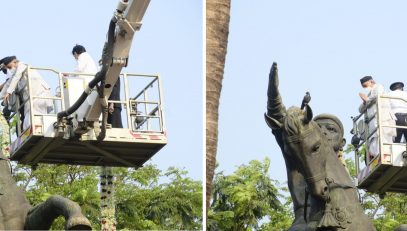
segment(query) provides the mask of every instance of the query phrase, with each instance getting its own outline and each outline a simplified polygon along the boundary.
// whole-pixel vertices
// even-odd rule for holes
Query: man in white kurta
[[[378,128],[377,119],[377,102],[378,96],[385,94],[384,86],[376,83],[371,76],[365,76],[360,80],[363,88],[365,88],[369,90],[368,94],[360,93],[359,94],[363,102],[359,109],[360,113],[366,112],[369,120],[368,127],[368,134],[370,135],[374,130]],[[382,126],[391,125],[395,125],[394,115],[391,111],[389,101],[388,99],[381,99],[380,118],[380,122]],[[368,139],[368,151],[369,155],[373,157],[377,156],[380,152],[379,147],[379,142],[378,137],[379,131],[375,131],[373,135]],[[384,127],[381,136],[382,142],[387,143],[392,143],[396,132],[395,128]]]
[[[24,113],[23,130],[24,130],[30,127],[30,111],[29,92],[27,87],[27,83],[28,75],[30,78],[30,85],[32,96],[38,96],[47,97],[51,96],[50,92],[50,88],[38,72],[34,70],[30,70],[29,76],[28,74],[27,65],[19,61],[12,55],[13,60],[6,65],[8,69],[7,71],[10,72],[10,79],[9,85],[6,90],[3,98],[4,102],[8,102],[11,94],[16,91],[21,93],[22,99],[25,103],[24,108]],[[52,100],[46,99],[40,99],[36,98],[38,99],[33,99],[33,106],[32,110],[34,114],[47,114],[53,105]]]

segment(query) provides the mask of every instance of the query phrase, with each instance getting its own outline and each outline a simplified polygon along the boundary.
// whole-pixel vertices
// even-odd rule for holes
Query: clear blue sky
[[[264,121],[263,114],[266,110],[266,94],[269,71],[273,60],[279,63],[280,88],[284,103],[288,107],[294,105],[299,107],[305,91],[310,91],[312,99],[310,104],[315,114],[330,113],[339,117],[345,126],[345,138],[350,141],[351,122],[350,117],[358,114],[357,109],[361,101],[358,95],[362,90],[359,79],[365,75],[372,75],[377,82],[383,84],[387,91],[391,82],[400,81],[407,83],[407,71],[406,67],[407,57],[407,3],[403,1],[383,1],[373,0],[349,1],[276,1],[260,0],[258,1],[232,1],[229,41],[220,107],[218,160],[220,169],[230,174],[239,165],[254,159],[263,160],[266,156],[271,159],[270,176],[282,182],[286,181],[285,163],[274,137]]]
[[[152,158],[151,163],[157,164],[160,169],[164,170],[170,166],[184,168],[189,171],[189,176],[196,180],[202,180],[202,158],[203,122],[202,101],[203,97],[202,78],[202,2],[184,0],[158,1],[152,0],[143,19],[143,25],[140,31],[136,33],[131,50],[128,67],[123,70],[126,72],[160,74],[162,79],[164,98],[164,105],[169,144]],[[3,26],[0,40],[1,44],[0,56],[16,55],[21,60],[34,66],[41,67],[51,67],[61,71],[73,71],[76,62],[71,54],[72,47],[76,44],[83,44],[95,60],[99,60],[105,40],[109,22],[112,16],[118,1],[83,0],[56,1],[43,0],[41,1],[11,1],[2,7],[0,18]]]

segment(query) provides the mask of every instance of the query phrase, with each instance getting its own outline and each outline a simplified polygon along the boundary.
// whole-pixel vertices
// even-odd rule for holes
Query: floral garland
[[[112,169],[111,167],[101,167],[100,182],[101,188],[100,186],[101,193],[100,191],[101,199],[101,231],[115,231],[116,229],[115,209],[113,193],[113,179],[114,181]]]

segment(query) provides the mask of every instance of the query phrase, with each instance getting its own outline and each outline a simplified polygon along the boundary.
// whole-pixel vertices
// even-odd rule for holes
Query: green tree
[[[290,212],[290,202],[283,204],[279,201],[287,199],[279,192],[278,182],[272,179],[267,175],[270,167],[270,160],[267,158],[262,162],[255,160],[250,161],[248,165],[241,165],[233,174],[225,176],[222,172],[215,174],[213,199],[209,213],[207,225],[209,230],[252,230],[254,229],[271,230],[267,227],[279,227],[273,230],[286,230],[292,222],[292,215]],[[262,227],[258,224],[263,222]]]
[[[191,230],[202,229],[202,182],[192,180],[186,176],[186,171],[171,167],[164,173],[163,173],[154,166],[150,165],[136,171],[132,170],[117,169],[117,187],[116,185],[117,205],[116,211],[117,213],[118,229],[140,229]]]
[[[193,180],[187,177],[187,171],[171,167],[164,173],[154,165],[148,165],[137,170],[124,168],[113,168],[116,179],[114,182],[115,186],[116,218],[118,225],[118,229],[138,230],[143,229],[184,229],[193,230],[202,228],[202,182]],[[81,207],[83,212],[92,224],[92,229],[100,230],[99,220],[100,216],[100,196],[98,191],[99,167],[39,164],[35,170],[28,166],[18,165],[14,168],[13,175],[20,187],[26,191],[26,195],[31,204],[35,205],[44,201],[50,196],[56,194],[66,197],[78,203]],[[62,217],[54,222],[52,229],[60,230],[64,229],[64,221]]]

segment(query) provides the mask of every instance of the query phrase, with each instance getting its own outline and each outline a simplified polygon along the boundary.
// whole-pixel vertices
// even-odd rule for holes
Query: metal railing
[[[162,103],[162,91],[159,75],[133,74],[124,73],[119,75],[123,80],[123,86],[120,93],[124,93],[124,99],[120,100],[108,100],[108,103],[119,103],[125,107],[125,116],[127,123],[127,128],[135,132],[159,132],[163,133],[165,129],[164,115]],[[63,75],[76,76],[94,76],[94,74],[69,72],[61,72],[54,69],[27,66],[27,75],[23,75],[27,83],[19,89],[20,99],[24,91],[28,91],[28,98],[21,102],[17,99],[16,104],[16,110],[10,114],[10,121],[15,121],[16,125],[16,135],[19,136],[25,132],[22,128],[23,121],[21,121],[20,109],[23,109],[26,104],[29,104],[30,115],[24,115],[29,117],[29,124],[28,129],[32,126],[36,116],[51,116],[56,118],[58,112],[66,109],[70,105],[65,105],[64,94],[62,90],[64,88]],[[31,81],[32,71],[43,71],[51,73],[55,83],[57,83],[56,92],[55,96],[34,96],[30,87]],[[33,111],[34,99],[53,100],[54,102],[54,106],[53,110],[45,114],[41,114]],[[141,77],[151,79],[147,85],[139,92],[131,92],[132,86],[129,85],[129,79],[140,78]],[[158,99],[150,100],[149,97],[149,93],[155,89]],[[156,126],[152,126],[153,120],[157,120]],[[143,110],[138,109],[143,106]],[[60,105],[60,108],[59,108],[55,105]],[[13,128],[9,127],[11,131]]]
[[[361,156],[358,150],[364,146],[366,151],[365,156],[366,167],[375,159],[375,157],[371,158],[369,154],[371,150],[370,149],[369,140],[372,136],[377,135],[377,140],[372,142],[377,142],[378,148],[379,153],[376,155],[382,155],[384,152],[384,145],[391,145],[395,143],[391,142],[385,142],[383,132],[385,128],[397,129],[407,129],[407,126],[399,126],[386,123],[390,121],[388,117],[387,120],[389,121],[384,121],[385,117],[384,113],[389,113],[387,116],[393,115],[393,119],[395,119],[394,113],[392,112],[390,104],[390,100],[399,100],[403,102],[407,105],[407,99],[398,97],[392,97],[385,94],[377,96],[376,102],[369,105],[356,117],[352,117],[353,123],[353,127],[350,133],[354,135],[352,139],[352,143],[355,148],[355,164],[357,176],[360,171],[359,164],[359,160]],[[375,126],[368,125],[373,122],[376,122]],[[390,162],[392,162],[393,154],[390,157]],[[406,143],[401,143],[403,144],[407,147]]]

